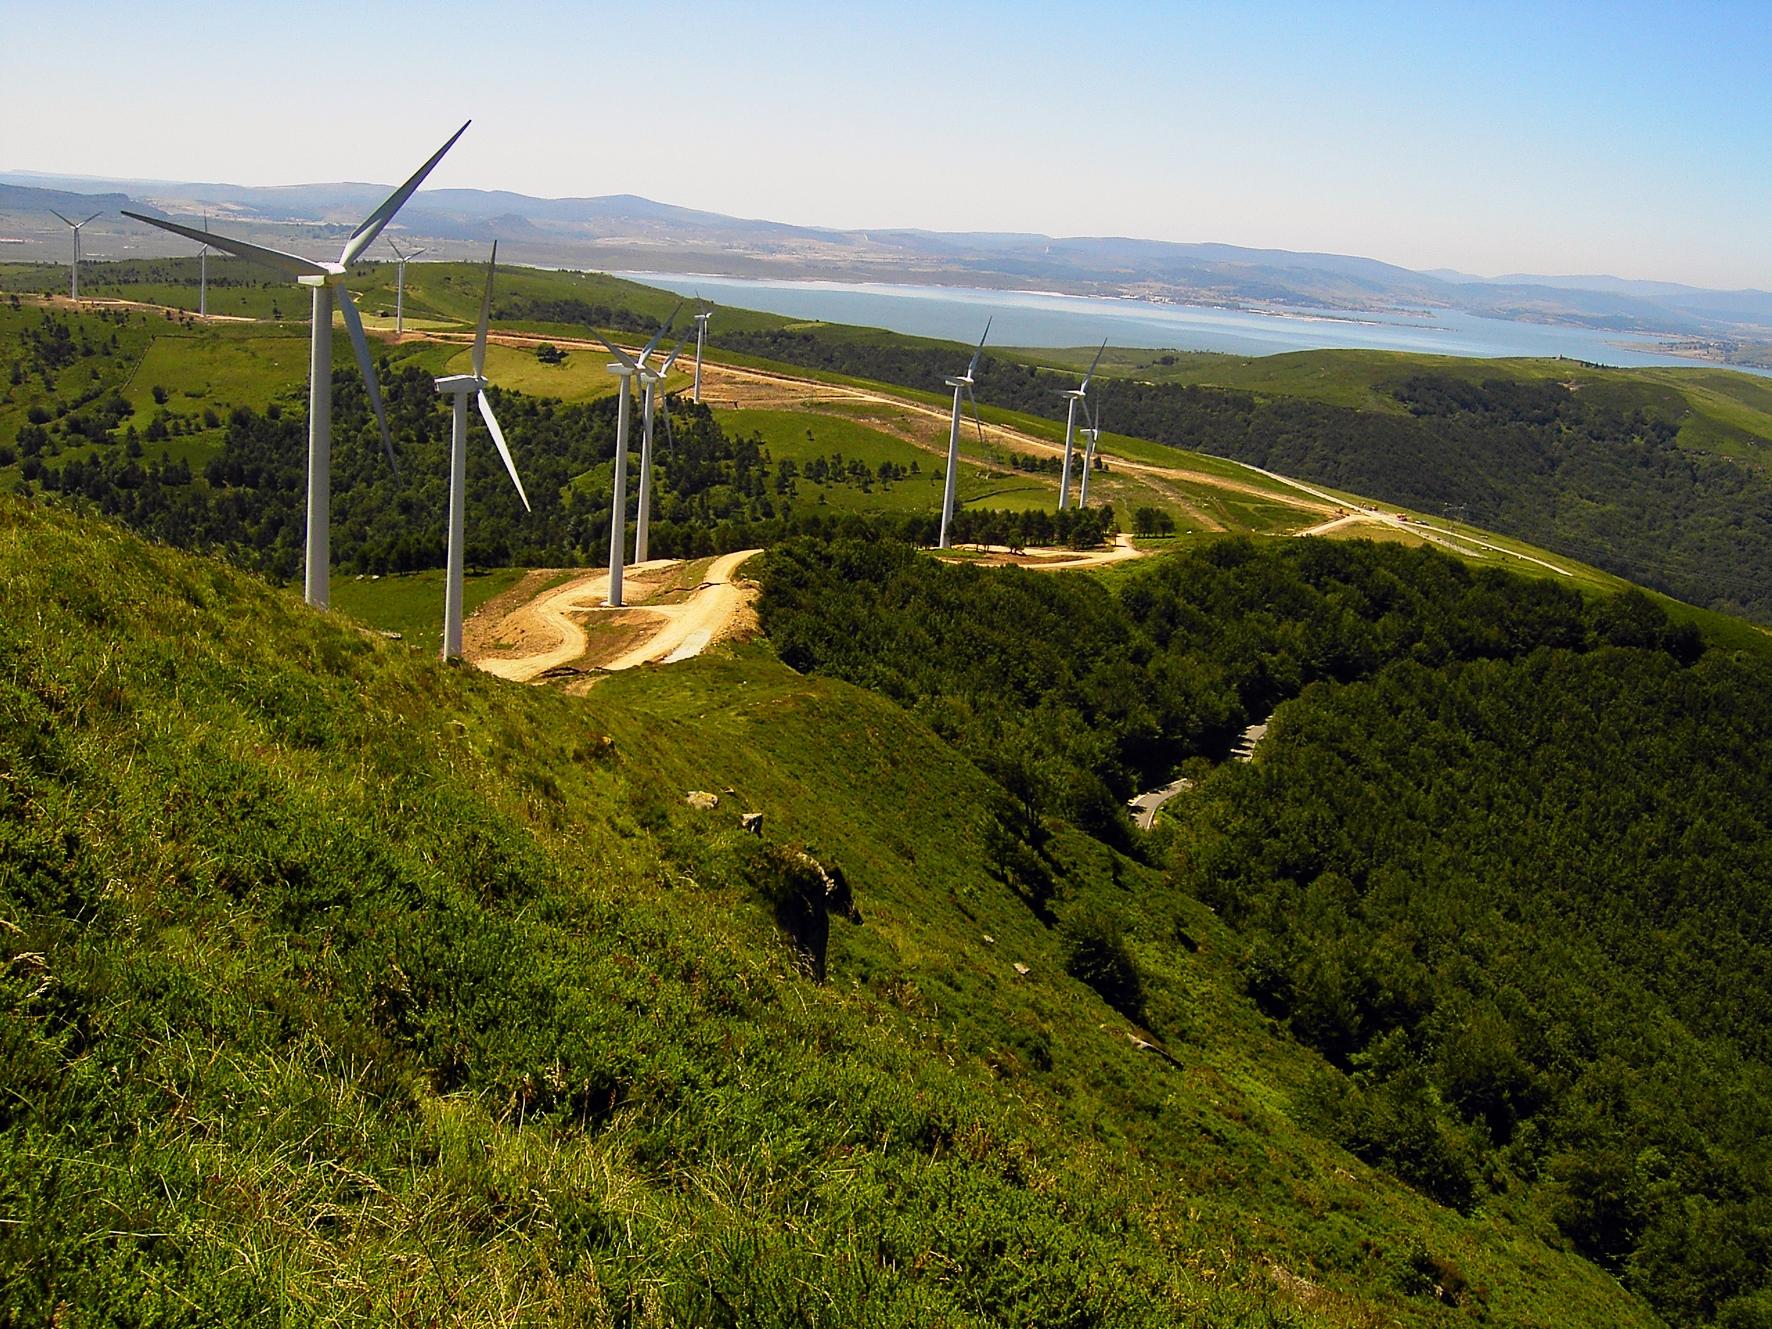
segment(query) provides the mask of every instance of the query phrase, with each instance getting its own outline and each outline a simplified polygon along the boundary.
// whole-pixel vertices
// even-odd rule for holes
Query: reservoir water
[[[698,293],[712,302],[798,318],[884,328],[895,332],[968,342],[977,339],[987,317],[994,319],[990,341],[999,346],[1072,347],[1107,341],[1118,346],[1223,352],[1251,356],[1320,348],[1365,348],[1475,357],[1560,356],[1614,366],[1703,364],[1658,348],[1663,340],[1648,335],[1492,319],[1452,310],[1350,314],[1346,311],[1297,309],[1273,313],[1132,300],[960,287],[824,281],[787,281],[625,271],[617,275],[687,295]]]

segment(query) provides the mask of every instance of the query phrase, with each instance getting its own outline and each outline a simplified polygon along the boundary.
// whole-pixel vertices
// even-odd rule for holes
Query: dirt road
[[[629,566],[624,572],[624,608],[608,608],[608,570],[591,571],[504,612],[476,615],[468,624],[465,656],[480,669],[512,681],[529,682],[560,666],[579,665],[613,672],[649,663],[687,660],[744,625],[750,610],[751,588],[735,580],[736,569],[758,550],[743,550],[714,559],[703,581],[678,602],[653,601],[653,597],[672,593],[671,574],[685,566],[678,560],[658,560]]]
[[[1424,521],[1385,511],[1377,507],[1360,507],[1348,512],[1347,501],[1307,483],[1248,465],[1250,470],[1287,484],[1327,503],[1334,503],[1339,516],[1294,534],[1303,536],[1320,534],[1348,525],[1363,523],[1395,527],[1455,553],[1461,552],[1459,546],[1473,547],[1494,554],[1532,564],[1565,577],[1574,576],[1571,571],[1547,560],[1506,548],[1473,535],[1441,529]]]
[[[1122,533],[1117,536],[1113,545],[1105,549],[1084,550],[1050,547],[1027,548],[1017,551],[1001,545],[960,545],[954,552],[975,551],[986,555],[982,560],[967,560],[987,564],[1011,564],[1038,571],[1074,570],[1105,565],[1145,557],[1150,551],[1138,549],[1129,535]]]
[[[951,409],[886,391],[821,381],[784,372],[733,366],[709,361],[703,365],[703,399],[711,405],[756,409],[817,408],[820,403],[876,406],[893,415],[867,419],[863,422],[945,459]],[[1292,495],[1278,495],[1270,487],[1192,468],[1126,459],[1104,443],[1097,454],[1117,471],[1135,474],[1164,488],[1162,481],[1181,482],[1293,506],[1305,513],[1330,514],[1342,505],[1286,477],[1259,472],[1295,491]],[[996,423],[981,425],[986,440],[1015,453],[1054,457],[1063,456],[1063,444]],[[529,350],[547,340],[564,349],[599,352],[599,343],[563,337],[493,332],[493,343]],[[1172,495],[1209,530],[1217,527],[1210,517],[1180,495]],[[967,463],[1013,475],[1015,468],[970,456]],[[427,340],[470,343],[472,334],[429,333]],[[897,421],[907,415],[920,419],[926,429],[907,429]]]

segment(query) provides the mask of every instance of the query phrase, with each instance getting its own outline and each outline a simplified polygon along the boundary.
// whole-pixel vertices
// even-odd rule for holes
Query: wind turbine
[[[649,555],[649,531],[652,484],[655,389],[663,380],[682,351],[687,340],[686,334],[657,369],[646,366],[643,356],[640,362],[644,387],[643,406],[643,427],[634,560],[636,564],[647,562]],[[666,416],[668,430],[668,404]]]
[[[713,311],[711,308],[693,316],[696,326],[696,349],[694,370],[693,401],[699,405],[701,399],[702,357],[708,321]]]
[[[496,241],[489,262],[477,333],[471,356],[472,372],[435,379],[436,391],[453,397],[453,407],[445,610],[442,656],[446,661],[462,655],[462,617],[467,401],[473,396],[493,442],[527,512],[532,510],[514,465],[514,461],[485,391],[484,366],[496,256]]]
[[[206,317],[207,257],[209,246],[206,241],[200,249],[199,257],[200,263],[200,276],[199,317]],[[208,218],[206,210],[203,215],[203,231],[208,232]]]
[[[1062,512],[1068,505],[1069,501],[1076,413],[1078,405],[1085,400],[1088,387],[1105,347],[1105,338],[1079,388],[1066,390],[1061,394],[1069,398],[1065,444],[1058,509]]]
[[[1088,441],[1083,462],[1083,469],[1079,488],[1078,507],[1082,509],[1088,506],[1089,483],[1101,430],[1099,422],[1101,411],[1100,401],[1092,414],[1084,402],[1084,410],[1089,422],[1088,427],[1082,431]]]
[[[102,214],[102,210],[77,223],[51,209],[52,214],[56,216],[66,225],[71,228],[72,234],[73,250],[71,272],[71,300],[78,300],[78,269],[82,254],[80,232],[82,227]]]
[[[987,318],[987,326],[963,376],[946,380],[947,385],[954,389],[954,394],[944,487],[944,494],[939,536],[939,548],[950,548],[950,530],[953,518],[958,460],[958,443],[962,414],[962,392],[971,401],[981,446],[983,442],[982,425],[978,418],[977,403],[972,391],[973,380],[992,321]]]
[[[388,242],[396,256],[397,278],[396,305],[396,336],[403,335],[403,287],[406,264],[422,254],[429,251],[425,248],[417,248],[404,253],[390,235]]]
[[[320,262],[179,224],[125,211],[126,216],[272,268],[312,290],[310,365],[308,481],[304,591],[307,603],[321,609],[329,605],[330,548],[329,515],[330,485],[332,319],[335,295],[362,372],[390,467],[397,470],[381,398],[360,317],[345,282],[347,266],[360,257],[469,125],[465,123],[414,175],[365,218],[348,237],[337,262]]]
[[[617,359],[607,369],[618,377],[618,408],[610,541],[608,607],[623,607],[622,579],[626,520],[626,471],[630,408],[630,386],[632,378],[646,374],[641,365],[667,333],[671,324],[667,320],[642,351],[638,360],[628,355],[599,332],[594,334]]]

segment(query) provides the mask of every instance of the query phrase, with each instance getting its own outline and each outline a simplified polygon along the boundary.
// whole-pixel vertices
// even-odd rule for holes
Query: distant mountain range
[[[579,268],[707,273],[739,277],[816,278],[1040,289],[1234,307],[1311,307],[1353,312],[1420,308],[1461,310],[1489,317],[1684,336],[1718,359],[1762,354],[1772,337],[1772,293],[1758,290],[1722,291],[1605,276],[1510,275],[1491,279],[1445,270],[1417,271],[1363,257],[1112,237],[1050,237],[1039,234],[829,229],[726,216],[624,195],[549,200],[499,190],[439,189],[419,192],[401,213],[397,230],[403,240],[432,247],[433,256],[464,257],[495,237],[513,262]],[[67,252],[66,233],[49,210],[111,211],[86,231],[85,250],[93,258],[183,253],[178,241],[114,215],[117,208],[191,216],[204,212],[242,237],[296,248],[341,236],[387,193],[385,184],[339,183],[265,187],[51,175],[0,171],[0,256],[59,259]]]

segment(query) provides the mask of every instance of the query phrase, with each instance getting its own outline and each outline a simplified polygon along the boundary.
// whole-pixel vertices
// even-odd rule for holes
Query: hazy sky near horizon
[[[431,182],[549,196],[627,193],[725,213],[815,225],[1106,234],[1361,254],[1417,268],[1623,276],[1772,289],[1772,4],[1490,3],[813,4],[393,3],[263,3],[0,0],[0,169],[259,184],[355,179],[397,183],[465,118],[476,121]]]

